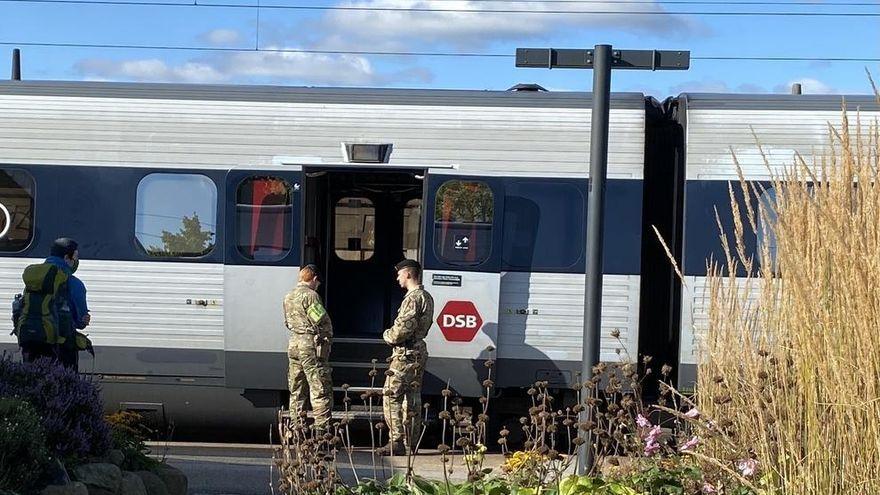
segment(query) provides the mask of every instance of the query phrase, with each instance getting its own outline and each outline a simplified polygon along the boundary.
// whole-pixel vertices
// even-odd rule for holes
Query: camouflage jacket
[[[384,331],[383,336],[384,341],[394,347],[394,354],[402,353],[417,348],[421,351],[424,347],[424,340],[433,321],[434,302],[432,296],[420,286],[408,292],[402,302],[397,316],[391,328]]]
[[[309,334],[323,337],[327,339],[331,338],[333,333],[331,320],[322,303],[320,296],[305,283],[300,283],[284,297],[283,306],[286,326],[292,332],[298,334]]]

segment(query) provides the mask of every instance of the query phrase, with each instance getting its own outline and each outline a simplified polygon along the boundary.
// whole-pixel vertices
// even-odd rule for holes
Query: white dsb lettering
[[[443,326],[449,328],[475,328],[477,325],[477,318],[473,315],[453,315],[443,314]]]

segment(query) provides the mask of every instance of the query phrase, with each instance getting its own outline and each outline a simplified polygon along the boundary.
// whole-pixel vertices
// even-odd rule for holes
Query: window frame
[[[171,170],[153,169],[147,171],[139,178],[135,188],[133,213],[134,211],[133,234],[134,243],[142,256],[154,261],[172,260],[177,261],[202,261],[215,255],[218,247],[222,242],[221,232],[220,228],[223,222],[222,196],[216,180],[205,172],[194,170]],[[150,254],[139,238],[137,229],[139,212],[138,205],[139,193],[144,180],[155,175],[182,175],[203,177],[214,186],[214,196],[212,206],[214,210],[214,222],[213,243],[207,251],[197,256],[182,256],[178,255],[158,256]]]
[[[525,265],[513,264],[506,260],[504,251],[508,241],[507,233],[510,226],[504,221],[502,227],[502,236],[501,267],[502,271],[516,272],[559,273],[582,272],[586,254],[586,217],[587,197],[581,179],[571,178],[521,177],[507,179],[505,186],[505,201],[501,219],[506,219],[511,197],[522,197],[535,199],[532,197],[517,195],[520,191],[512,191],[511,184],[517,189],[529,185],[538,185],[572,189],[578,194],[580,202],[577,209],[572,206],[571,210],[579,212],[582,218],[576,225],[575,239],[572,244],[578,247],[578,252],[570,264],[550,266],[541,265],[533,261],[531,265]],[[536,202],[542,217],[544,213],[540,202]]]
[[[438,262],[444,265],[458,269],[468,269],[473,270],[484,267],[488,263],[492,265],[493,258],[496,254],[497,237],[503,229],[502,221],[503,217],[503,201],[499,201],[503,196],[503,191],[498,191],[486,178],[466,176],[436,176],[439,181],[432,195],[431,214],[424,216],[424,225],[428,225],[431,233],[432,254]],[[486,253],[485,258],[477,262],[465,263],[451,260],[441,255],[438,251],[439,238],[435,235],[438,220],[436,216],[437,202],[442,198],[441,194],[443,187],[452,182],[467,182],[479,184],[486,188],[491,195],[493,211],[491,215],[492,219],[489,224],[491,228],[489,235],[490,245]],[[496,271],[493,266],[490,271]]]
[[[38,203],[37,198],[38,195],[36,178],[30,171],[23,168],[15,167],[0,167],[0,170],[8,172],[19,172],[24,174],[30,181],[32,187],[31,196],[32,208],[31,206],[30,225],[27,241],[20,250],[5,250],[0,247],[0,255],[11,255],[24,253],[32,247],[36,239],[36,230]],[[10,225],[10,229],[13,214],[9,211]],[[2,205],[7,209],[6,205]]]
[[[369,202],[369,206],[373,211],[372,215],[362,215],[365,222],[367,218],[372,217],[372,234],[375,244],[376,236],[376,213],[377,207],[375,201],[371,198],[364,196],[344,195],[334,201],[332,209],[332,229],[333,239],[332,252],[337,261],[348,263],[362,263],[375,261],[375,254],[376,252],[374,244],[369,256],[363,259],[352,260],[341,257],[338,252],[340,250],[336,247],[337,237],[337,216],[338,218],[337,210],[343,200],[357,199]],[[366,250],[354,251],[343,249],[344,252],[358,252],[362,253]],[[362,236],[369,231],[363,230]],[[364,237],[359,237],[363,240]]]
[[[231,196],[231,206],[232,228],[229,236],[236,255],[250,263],[257,264],[265,263],[270,264],[280,262],[284,260],[290,256],[295,246],[296,241],[295,234],[299,223],[296,217],[297,210],[295,203],[295,186],[286,177],[268,172],[265,174],[253,174],[245,177],[235,183]],[[238,196],[242,186],[247,182],[266,178],[274,179],[282,181],[287,186],[289,195],[289,203],[285,206],[289,207],[290,214],[290,218],[293,223],[285,226],[288,231],[288,235],[290,244],[281,256],[263,260],[251,257],[242,252],[238,235],[239,219],[238,214],[239,200]],[[252,204],[246,206],[256,206]]]

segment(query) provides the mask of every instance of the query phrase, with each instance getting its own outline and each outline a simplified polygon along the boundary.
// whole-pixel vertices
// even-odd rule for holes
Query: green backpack
[[[21,312],[16,321],[13,333],[17,336],[19,345],[36,343],[57,344],[63,343],[65,338],[59,334],[61,325],[60,318],[61,308],[66,302],[68,275],[56,266],[49,263],[27,265],[22,275],[25,286],[22,296]]]

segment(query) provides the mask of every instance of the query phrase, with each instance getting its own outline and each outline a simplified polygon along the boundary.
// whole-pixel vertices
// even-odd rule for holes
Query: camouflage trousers
[[[289,341],[288,354],[289,360],[288,379],[290,395],[289,409],[292,417],[298,417],[301,411],[305,410],[306,398],[310,400],[316,427],[323,428],[327,426],[331,416],[333,393],[332,387],[331,368],[328,361],[329,349],[324,350],[324,356],[320,356],[313,335],[307,334],[292,334]]]
[[[421,434],[422,428],[422,412],[421,392],[423,375],[427,358],[427,352],[423,342],[412,350],[408,350],[404,353],[396,352],[392,355],[392,360],[389,367],[390,372],[386,377],[383,392],[384,396],[383,405],[384,418],[389,431],[389,440],[396,443],[402,443],[408,446],[415,446]]]

